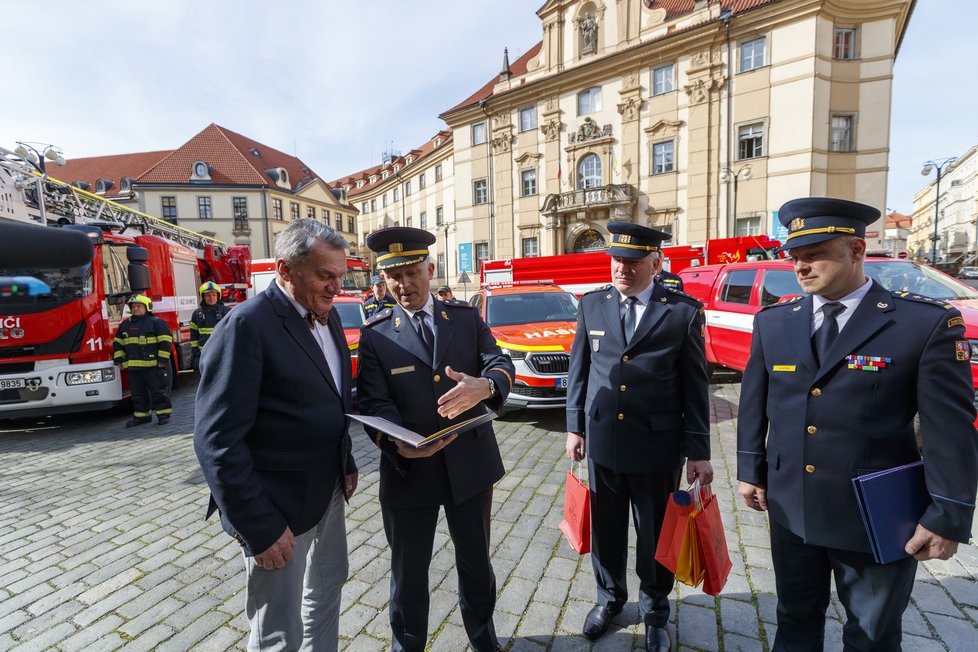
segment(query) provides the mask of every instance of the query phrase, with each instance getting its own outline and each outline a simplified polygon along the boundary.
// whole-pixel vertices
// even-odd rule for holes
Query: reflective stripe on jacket
[[[120,325],[113,342],[113,360],[124,368],[149,368],[158,366],[158,360],[169,360],[171,356],[172,336],[167,325],[163,320],[151,315],[126,319]]]

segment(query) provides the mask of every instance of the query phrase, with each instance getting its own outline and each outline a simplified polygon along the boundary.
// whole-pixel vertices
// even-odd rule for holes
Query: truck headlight
[[[508,355],[511,359],[516,360],[521,359],[525,359],[527,355],[525,351],[520,351],[503,347],[501,347],[503,352]]]
[[[91,384],[102,382],[107,382],[115,380],[115,368],[109,368],[107,369],[98,369],[66,373],[65,381],[68,386]]]

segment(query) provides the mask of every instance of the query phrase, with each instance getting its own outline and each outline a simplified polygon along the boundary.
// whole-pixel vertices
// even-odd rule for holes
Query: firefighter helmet
[[[200,286],[199,290],[199,294],[202,299],[203,295],[207,292],[213,292],[217,293],[218,297],[221,298],[221,288],[217,284],[212,281],[207,281]]]
[[[152,306],[152,301],[146,296],[141,294],[137,294],[132,296],[127,302],[131,309],[132,304],[137,303],[144,305],[146,308],[148,313],[151,313],[153,309]]]

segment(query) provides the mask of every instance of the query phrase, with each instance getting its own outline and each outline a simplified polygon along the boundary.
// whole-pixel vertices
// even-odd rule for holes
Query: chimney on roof
[[[504,48],[504,53],[503,60],[502,69],[500,73],[500,81],[508,81],[511,76],[511,69],[508,57],[508,48]]]

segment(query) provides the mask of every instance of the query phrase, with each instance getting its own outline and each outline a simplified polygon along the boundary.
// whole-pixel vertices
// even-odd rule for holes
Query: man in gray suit
[[[292,221],[275,241],[277,279],[263,293],[239,306],[217,325],[200,361],[201,378],[196,398],[194,447],[212,494],[207,516],[219,510],[223,529],[242,545],[247,576],[246,609],[251,629],[248,650],[337,650],[341,587],[347,578],[348,566],[343,501],[353,495],[359,477],[351,452],[346,413],[351,411],[351,362],[341,323],[331,309],[346,269],[346,241],[330,227],[310,218]]]

